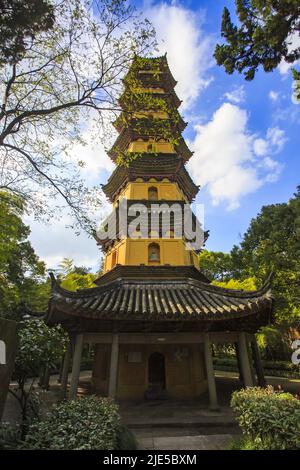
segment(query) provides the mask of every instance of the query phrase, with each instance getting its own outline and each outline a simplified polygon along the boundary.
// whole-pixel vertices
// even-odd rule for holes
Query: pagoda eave
[[[139,178],[146,182],[153,178],[158,181],[161,181],[166,178],[170,181],[177,183],[187,198],[190,203],[194,199],[198,192],[200,187],[194,183],[186,170],[182,160],[177,154],[160,154],[159,157],[149,154],[145,154],[132,162],[128,167],[123,165],[116,168],[106,184],[101,186],[104,192],[112,203],[129,181],[132,182]]]

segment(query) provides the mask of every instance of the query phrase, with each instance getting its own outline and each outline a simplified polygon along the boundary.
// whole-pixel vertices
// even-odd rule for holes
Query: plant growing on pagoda
[[[19,344],[15,363],[14,378],[17,382],[17,387],[10,389],[10,393],[15,397],[20,406],[22,419],[22,439],[27,433],[30,420],[38,417],[39,409],[39,401],[34,389],[37,378],[43,368],[57,365],[66,349],[68,341],[67,335],[60,326],[49,328],[41,319],[29,319],[19,322],[18,337]]]
[[[182,139],[181,134],[186,124],[181,117],[177,109],[180,104],[180,102],[173,90],[174,86],[174,82],[164,58],[154,58],[150,59],[139,57],[135,57],[133,63],[123,81],[125,86],[125,89],[119,100],[122,110],[121,114],[117,118],[114,123],[115,128],[127,138],[126,131],[130,134],[130,138],[134,139],[140,137],[145,140],[150,139],[155,142],[164,141],[171,144],[175,149]],[[117,142],[111,150],[114,157],[114,161],[119,165],[127,165],[138,157],[147,154],[151,155],[156,154],[155,150],[136,152],[132,155],[127,154],[132,153],[120,148],[120,147]],[[171,87],[166,86],[164,80],[172,80]]]
[[[54,23],[43,23],[43,11],[40,17],[40,27],[32,27],[32,35],[25,32],[20,41],[21,47],[6,60],[7,53],[0,48],[0,79],[1,83],[0,136],[1,188],[20,196],[38,218],[52,217],[56,210],[63,207],[72,215],[74,224],[93,235],[95,227],[91,213],[102,204],[98,188],[87,188],[81,177],[81,169],[84,163],[73,155],[74,145],[86,143],[87,130],[94,129],[93,140],[103,137],[105,123],[120,110],[117,100],[122,85],[121,78],[128,68],[135,53],[146,53],[155,45],[154,30],[147,20],[142,20],[133,6],[129,5],[126,0],[67,0],[62,2],[48,1]],[[8,28],[1,28],[1,38],[9,43],[11,34]],[[23,2],[9,1],[13,13]],[[5,14],[1,19],[1,27],[7,18]],[[45,6],[47,2],[37,2]]]

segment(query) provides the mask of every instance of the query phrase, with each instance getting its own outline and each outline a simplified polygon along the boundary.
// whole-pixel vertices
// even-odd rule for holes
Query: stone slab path
[[[198,435],[176,436],[158,437],[154,436],[150,437],[140,437],[136,435],[137,444],[139,449],[144,450],[227,450],[229,447],[235,436],[230,434],[217,434],[215,435]]]

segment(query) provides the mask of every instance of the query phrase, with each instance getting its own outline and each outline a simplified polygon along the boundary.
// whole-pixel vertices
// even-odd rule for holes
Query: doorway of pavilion
[[[149,400],[161,399],[166,398],[166,383],[165,362],[165,358],[163,354],[159,352],[153,352],[148,359],[148,388],[145,394],[145,398]]]

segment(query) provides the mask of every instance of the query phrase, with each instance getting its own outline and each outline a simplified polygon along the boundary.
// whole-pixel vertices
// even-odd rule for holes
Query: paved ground
[[[144,450],[227,450],[235,436],[228,434],[216,434],[214,435],[187,435],[175,436],[157,437],[156,435],[142,438],[137,435],[136,437],[138,446],[139,449]]]
[[[190,428],[198,427],[217,428],[221,427],[224,428],[232,427],[235,423],[233,412],[228,406],[224,406],[216,411],[210,411],[206,405],[197,400],[155,400],[157,401],[120,402],[120,411],[124,424],[131,428],[140,429],[165,427],[174,428],[179,427]]]
[[[229,407],[231,393],[240,387],[237,374],[230,372],[216,372],[217,387],[220,409],[216,411],[209,411],[208,406],[208,393],[204,394],[199,400],[182,401],[174,400],[139,402],[123,402],[119,405],[123,422],[132,430],[137,440],[140,449],[177,450],[212,450],[227,449],[230,444],[239,431],[234,419],[234,415]],[[300,393],[300,380],[275,377],[267,377],[268,384],[279,386],[283,389],[295,393]],[[16,422],[19,418],[18,403],[9,393],[2,421]],[[59,385],[57,381],[58,376],[52,376],[50,382],[50,392],[42,392],[47,409],[59,398]],[[80,384],[79,393],[84,394],[89,392],[90,371],[82,371],[80,377]]]

